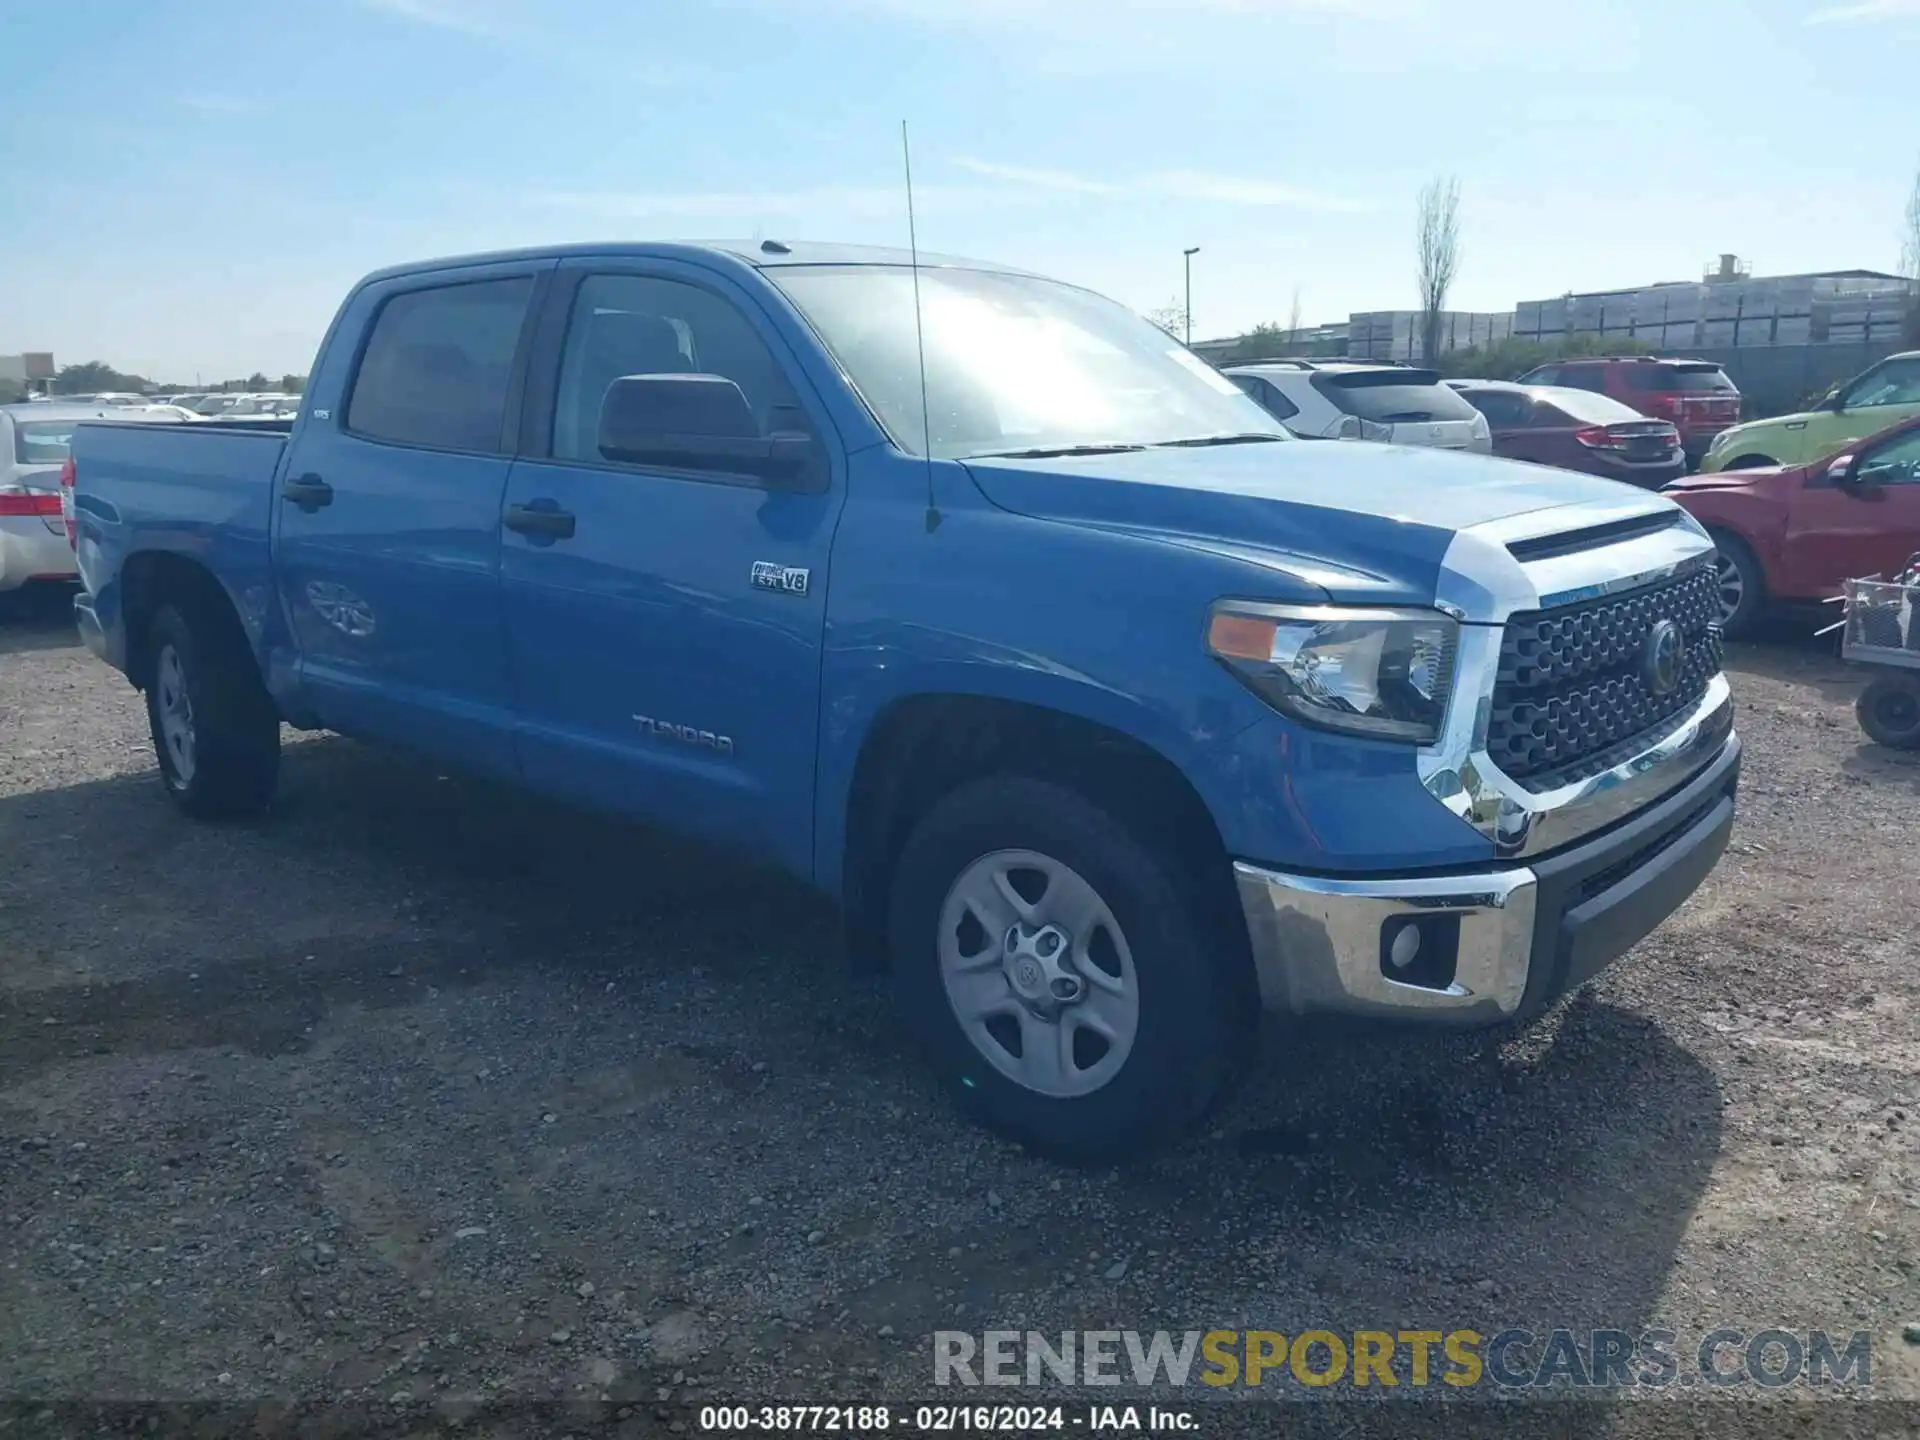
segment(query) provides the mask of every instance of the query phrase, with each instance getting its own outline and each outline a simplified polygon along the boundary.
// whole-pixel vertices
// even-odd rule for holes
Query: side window
[[[552,455],[556,460],[603,461],[598,445],[602,405],[613,381],[630,376],[678,375],[718,377],[737,385],[761,437],[807,431],[808,424],[785,372],[751,324],[730,302],[703,288],[676,281],[633,275],[592,275],[583,280],[574,298],[558,379],[552,437]],[[702,428],[690,418],[686,430]]]
[[[1485,416],[1490,427],[1496,429],[1517,429],[1528,425],[1532,415],[1532,403],[1523,395],[1501,391],[1474,391],[1464,393],[1469,402]]]
[[[1920,359],[1894,359],[1860,379],[1848,390],[1843,403],[1849,409],[1920,404]]]
[[[1260,377],[1244,375],[1228,377],[1276,419],[1285,421],[1299,415],[1299,407],[1292,402],[1273,385]]]
[[[1522,377],[1520,384],[1553,386],[1568,383],[1560,378],[1563,373],[1563,367],[1555,365],[1546,365],[1535,369]]]
[[[1605,393],[1605,369],[1600,366],[1566,366],[1561,368],[1558,384],[1597,393]]]
[[[1920,484],[1920,432],[1910,432],[1864,454],[1855,473],[1862,482],[1877,485],[1903,485]]]
[[[360,436],[399,444],[485,453],[499,453],[513,362],[533,288],[531,276],[449,285],[395,294],[379,310],[351,390],[345,426]]]

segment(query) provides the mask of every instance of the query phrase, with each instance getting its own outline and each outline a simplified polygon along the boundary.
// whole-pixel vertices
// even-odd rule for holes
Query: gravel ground
[[[0,1399],[339,1400],[382,1407],[605,1399],[630,1429],[714,1400],[928,1398],[933,1330],[1121,1328],[1667,1327],[1693,1340],[1717,1326],[1872,1331],[1877,1394],[1920,1398],[1920,1350],[1901,1331],[1920,1318],[1920,953],[1909,910],[1920,760],[1871,748],[1849,713],[1857,678],[1807,642],[1733,648],[1746,768],[1733,851],[1682,913],[1537,1030],[1502,1043],[1328,1027],[1269,1035],[1259,1072],[1206,1136],[1153,1163],[1115,1172],[1071,1172],[1035,1160],[955,1119],[894,1030],[881,988],[845,973],[830,911],[795,886],[643,833],[329,736],[289,744],[280,811],[260,827],[198,827],[173,813],[155,779],[139,701],[50,611],[0,622]],[[1916,1414],[1901,1407],[1758,1403],[1719,1408],[1853,1433],[1892,1433]],[[1552,1433],[1663,1434],[1685,1405],[1620,1402],[1559,1407]],[[1207,1405],[1207,1432],[1269,1423],[1270,1406]],[[1368,1406],[1304,1406],[1339,1434]]]

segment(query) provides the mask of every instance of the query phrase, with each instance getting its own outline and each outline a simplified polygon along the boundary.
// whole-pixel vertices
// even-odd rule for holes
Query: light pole
[[[1200,247],[1190,247],[1183,251],[1185,274],[1185,287],[1184,318],[1185,342],[1190,349],[1192,337],[1191,308],[1191,257],[1199,252]]]

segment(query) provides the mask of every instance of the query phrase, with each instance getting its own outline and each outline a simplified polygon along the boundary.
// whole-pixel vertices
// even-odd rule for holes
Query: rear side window
[[[1710,394],[1736,394],[1738,389],[1719,367],[1708,365],[1689,366],[1653,364],[1628,366],[1629,388],[1659,393]]]
[[[1473,420],[1478,412],[1458,392],[1440,383],[1433,371],[1394,370],[1313,373],[1312,386],[1344,413],[1379,423]]]
[[[1527,396],[1508,391],[1481,390],[1458,392],[1487,418],[1490,427],[1497,429],[1512,429],[1526,427],[1532,419],[1533,406]]]
[[[441,286],[394,295],[380,310],[360,364],[348,407],[347,429],[368,438],[413,446],[486,453],[499,453],[513,361],[533,289],[532,277]]]
[[[1230,375],[1229,379],[1277,420],[1285,421],[1299,415],[1299,407],[1274,386],[1260,377],[1245,375]]]
[[[14,425],[15,437],[14,446],[16,463],[23,466],[58,465],[68,459],[75,421],[16,421]]]

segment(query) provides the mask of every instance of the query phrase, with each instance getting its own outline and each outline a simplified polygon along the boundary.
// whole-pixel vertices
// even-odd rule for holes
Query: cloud
[[[1809,25],[1846,24],[1887,20],[1901,18],[1920,18],[1920,0],[1859,0],[1859,2],[1818,10],[1808,15],[1804,22]]]
[[[962,168],[979,175],[1023,185],[1064,192],[1084,194],[1113,194],[1120,188],[1110,183],[1088,179],[1063,171],[1008,165],[961,156],[955,162]]]
[[[1350,213],[1367,209],[1364,203],[1265,179],[1186,170],[1152,172],[1123,181],[1100,180],[1065,171],[1003,164],[962,156],[955,163],[970,172],[1016,185],[1078,195],[1133,195],[1175,200],[1290,209],[1328,213]]]
[[[194,93],[177,96],[178,103],[187,108],[209,115],[234,115],[250,113],[259,107],[252,99],[231,95],[211,93]]]

